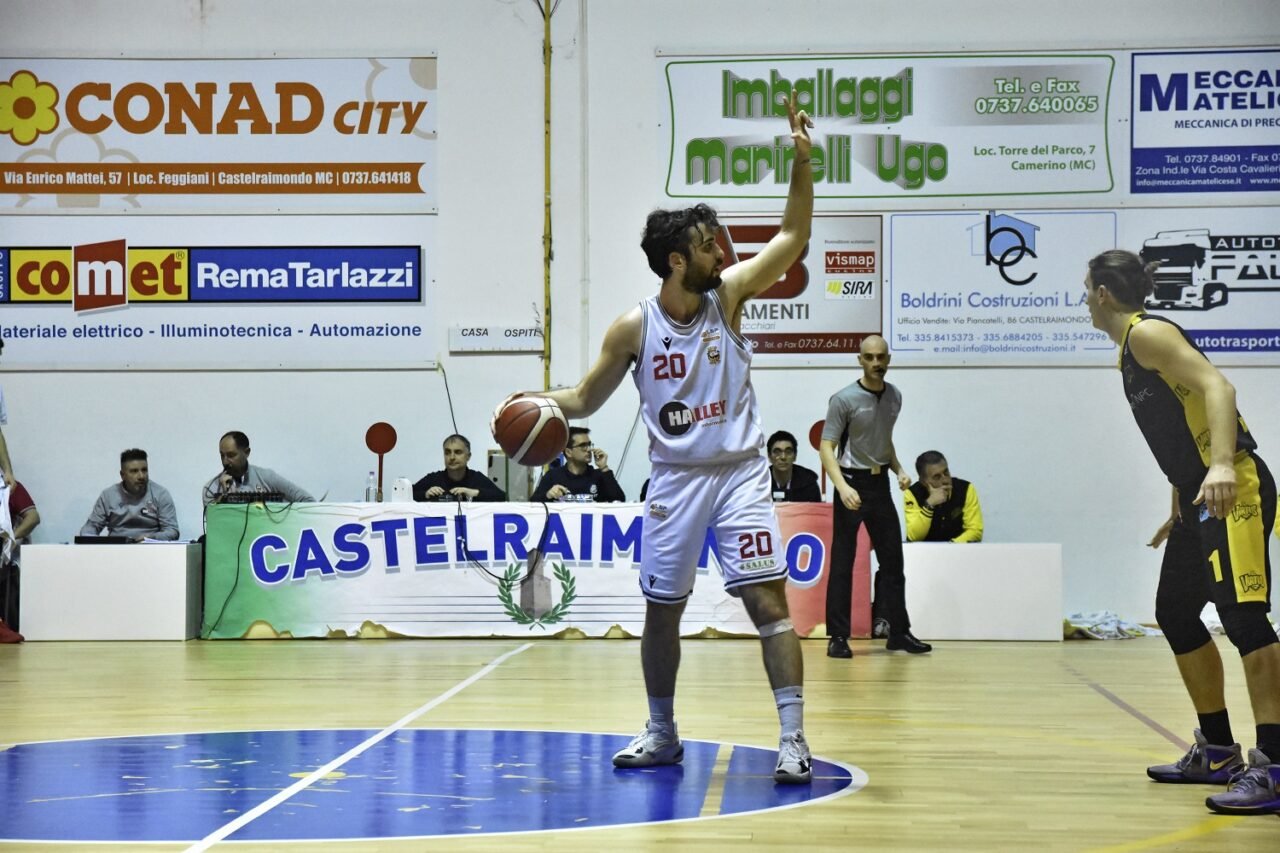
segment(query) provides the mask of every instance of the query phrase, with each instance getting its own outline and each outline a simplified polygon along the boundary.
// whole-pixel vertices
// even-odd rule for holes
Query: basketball
[[[493,420],[493,435],[506,454],[518,464],[533,467],[545,465],[558,456],[565,448],[568,436],[568,423],[557,403],[545,397],[523,396],[506,403]]]

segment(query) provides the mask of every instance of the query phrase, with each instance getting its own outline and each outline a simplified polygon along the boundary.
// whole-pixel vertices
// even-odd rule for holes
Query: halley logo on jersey
[[[124,239],[68,247],[0,248],[0,272],[6,279],[0,287],[0,302],[12,305],[70,303],[76,312],[126,306],[132,303],[323,302],[418,302],[421,298],[421,248],[416,246],[357,247],[217,247],[181,248],[129,247]]]
[[[716,327],[703,332],[701,338],[702,343],[706,344],[719,340],[721,336],[720,329]]]
[[[727,411],[727,400],[720,400],[691,408],[682,402],[674,401],[663,406],[659,413],[660,425],[667,434],[674,436],[684,435],[695,423],[704,423],[710,425],[723,422]]]
[[[665,520],[669,514],[668,506],[655,502],[649,504],[648,511],[650,517],[660,520]]]

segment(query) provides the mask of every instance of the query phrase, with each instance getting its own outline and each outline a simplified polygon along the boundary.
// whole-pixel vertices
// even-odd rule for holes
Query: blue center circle
[[[860,769],[815,757],[811,785],[777,785],[773,779],[776,750],[685,739],[682,765],[620,770],[612,767],[611,756],[631,740],[627,735],[494,730],[403,729],[377,742],[326,775],[228,835],[227,841],[342,840],[470,835],[614,826],[732,815],[806,803],[857,790],[868,778]],[[338,729],[175,734],[19,744],[0,753],[0,841],[191,842],[203,839],[378,733],[374,730]]]

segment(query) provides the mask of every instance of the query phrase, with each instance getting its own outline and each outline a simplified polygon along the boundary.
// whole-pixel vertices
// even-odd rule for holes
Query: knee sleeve
[[[1264,607],[1238,604],[1219,608],[1220,618],[1229,639],[1242,657],[1267,646],[1280,641],[1267,618]]]
[[[758,627],[759,634],[762,640],[793,630],[793,624],[791,618],[783,618],[783,619]]]
[[[1164,602],[1157,598],[1156,620],[1174,654],[1179,655],[1186,654],[1200,648],[1212,639],[1209,632],[1201,620],[1199,612],[1192,612],[1186,607]]]

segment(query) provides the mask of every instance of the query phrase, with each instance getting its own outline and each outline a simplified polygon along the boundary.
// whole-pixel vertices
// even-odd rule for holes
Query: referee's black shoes
[[[853,654],[849,646],[846,638],[841,636],[833,636],[829,639],[827,651],[827,656],[834,658],[852,658]]]
[[[890,652],[901,652],[911,654],[926,654],[932,652],[932,646],[919,640],[909,630],[900,634],[893,634],[888,637],[886,644],[886,650]]]

